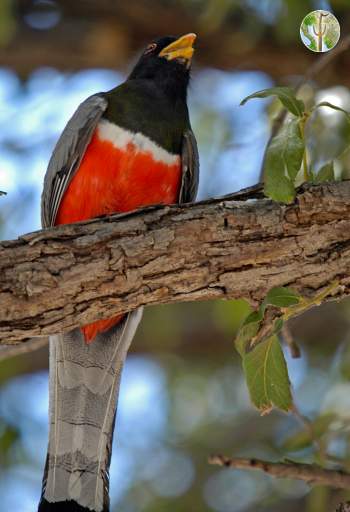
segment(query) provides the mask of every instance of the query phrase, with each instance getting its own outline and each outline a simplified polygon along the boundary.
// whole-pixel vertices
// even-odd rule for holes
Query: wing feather
[[[107,107],[108,103],[104,95],[100,93],[91,96],[82,103],[80,105],[67,124],[56,145],[48,165],[45,177],[41,203],[42,224],[44,228],[54,225],[59,206],[67,187],[79,166],[97,125]]]
[[[193,130],[187,130],[183,136],[181,160],[182,162],[182,180],[179,198],[179,204],[193,202],[197,194],[199,179],[199,157],[196,139],[192,131]]]

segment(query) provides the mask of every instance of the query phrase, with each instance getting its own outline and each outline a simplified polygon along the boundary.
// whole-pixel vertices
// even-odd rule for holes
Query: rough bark
[[[350,295],[350,181],[301,188],[293,205],[281,205],[262,197],[261,192],[245,192],[184,207],[154,207],[124,215],[108,217],[28,234],[16,240],[2,243],[0,247],[0,306],[0,340],[2,344],[13,343],[35,336],[48,335],[144,305],[214,299],[246,298],[256,305],[271,287],[288,285],[305,296],[312,296],[334,281],[338,282],[337,298]]]

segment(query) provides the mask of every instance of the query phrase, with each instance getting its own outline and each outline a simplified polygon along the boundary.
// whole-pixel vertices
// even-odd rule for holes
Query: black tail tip
[[[60,512],[94,512],[91,509],[83,507],[74,501],[73,500],[57,502],[49,502],[42,498],[39,505],[38,512],[53,512],[51,511]],[[103,512],[109,512],[108,509],[104,509]]]

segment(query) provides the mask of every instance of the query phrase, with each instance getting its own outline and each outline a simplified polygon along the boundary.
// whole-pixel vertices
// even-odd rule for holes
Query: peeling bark
[[[350,181],[301,188],[293,205],[281,205],[265,198],[256,189],[183,207],[153,207],[122,215],[117,215],[31,233],[0,245],[0,267],[1,271],[0,292],[0,344],[11,344],[36,336],[42,336],[68,330],[95,320],[131,310],[142,305],[216,299],[247,298],[253,305],[262,300],[269,289],[275,286],[289,286],[306,296],[312,296],[334,281],[339,282],[337,299],[350,295]]]

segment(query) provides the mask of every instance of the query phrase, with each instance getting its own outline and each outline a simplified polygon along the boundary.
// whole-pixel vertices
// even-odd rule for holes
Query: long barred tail
[[[50,428],[48,452],[43,481],[42,497],[39,506],[39,512],[55,510],[68,512],[89,510],[99,512],[109,512],[109,469],[114,425],[122,367],[129,347],[142,315],[142,308],[127,315],[122,322],[105,333],[99,335],[91,345],[85,344],[81,332],[77,329],[67,334],[50,337]]]

